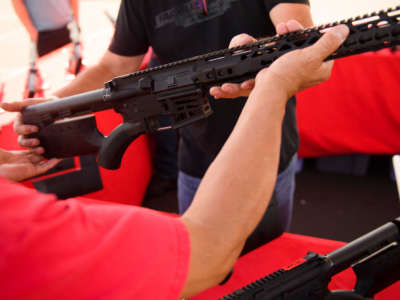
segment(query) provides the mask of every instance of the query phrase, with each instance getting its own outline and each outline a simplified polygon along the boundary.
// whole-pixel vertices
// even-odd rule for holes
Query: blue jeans
[[[275,192],[281,216],[282,224],[285,231],[289,230],[292,219],[293,205],[295,185],[295,175],[296,171],[297,155],[295,155],[292,159],[287,168],[277,176],[277,180],[275,186]],[[190,205],[201,181],[201,178],[191,176],[179,170],[178,177],[178,199],[179,213],[183,214]]]
[[[176,180],[178,173],[177,161],[178,145],[178,135],[177,130],[168,130],[164,131],[159,131],[154,133],[155,148],[154,163],[154,169],[155,173],[162,177],[167,179],[171,179]],[[170,117],[165,115],[160,115],[158,119],[160,126],[165,127],[171,125]],[[150,68],[158,66],[161,64],[157,57],[153,51],[151,59],[149,63]]]
[[[164,178],[176,180],[178,172],[177,162],[178,144],[178,134],[176,130],[165,130],[167,131],[154,132],[155,149],[154,162],[154,167],[155,173]],[[166,126],[170,125],[170,121],[169,117],[164,115],[159,115],[158,120],[161,126]]]

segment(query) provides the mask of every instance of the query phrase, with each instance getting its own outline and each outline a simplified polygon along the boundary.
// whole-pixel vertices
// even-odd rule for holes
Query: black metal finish
[[[77,169],[74,164],[73,168],[68,168],[69,172],[59,175],[55,174],[48,178],[36,180],[32,181],[34,186],[39,192],[56,194],[58,199],[66,199],[101,190],[103,187],[99,169],[94,155],[88,155],[80,157],[80,169]]]
[[[305,257],[292,265],[254,282],[221,299],[224,300],[247,300],[251,299],[266,300],[326,300],[336,299],[340,300],[355,299],[367,299],[382,290],[400,279],[400,236],[399,225],[400,217],[393,221],[383,225],[325,256],[314,253],[310,253]],[[332,292],[328,290],[328,284],[332,276],[354,265],[357,278],[356,290],[350,291]]]

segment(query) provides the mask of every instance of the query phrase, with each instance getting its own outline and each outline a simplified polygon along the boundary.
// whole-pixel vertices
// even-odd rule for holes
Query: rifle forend
[[[77,155],[98,153],[98,164],[106,168],[113,169],[119,168],[122,156],[129,144],[141,134],[156,131],[179,128],[209,116],[212,112],[207,95],[209,87],[227,82],[240,82],[253,77],[262,69],[267,67],[284,54],[290,51],[307,47],[313,44],[321,37],[325,30],[338,24],[346,24],[350,29],[349,36],[339,49],[328,58],[329,60],[394,46],[400,44],[400,5],[398,7],[362,16],[263,40],[243,46],[213,52],[115,78],[105,84],[106,88],[45,103],[29,106],[22,111],[24,123],[37,125],[41,129],[35,136],[39,138],[42,146],[46,149],[45,157],[68,157]],[[124,123],[119,126],[107,137],[98,132],[93,116],[76,119],[74,117],[112,108],[123,116]],[[160,115],[168,115],[171,120],[171,127],[161,127],[156,117]],[[60,122],[56,122],[65,118],[73,118]]]

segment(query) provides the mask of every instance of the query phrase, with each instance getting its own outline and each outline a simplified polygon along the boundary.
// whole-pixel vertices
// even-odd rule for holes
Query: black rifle
[[[307,47],[315,43],[322,35],[325,30],[338,24],[346,24],[350,29],[350,34],[342,46],[327,59],[329,60],[394,46],[400,43],[400,6],[394,8],[359,17],[267,39],[243,46],[218,51],[122,76],[105,83],[105,88],[57,100],[27,107],[22,113],[24,123],[37,125],[41,129],[37,135],[46,151],[46,157],[66,157],[89,154],[98,154],[98,164],[109,169],[118,169],[123,155],[130,143],[141,134],[169,129],[176,129],[207,117],[212,113],[207,94],[210,87],[227,82],[239,82],[252,78],[263,68],[267,67],[279,57],[290,51]],[[105,137],[98,132],[94,116],[76,118],[55,122],[61,119],[75,117],[108,109],[113,109],[122,115],[124,122]],[[171,120],[171,126],[161,127],[156,118],[160,115],[168,115]]]
[[[338,249],[326,255],[309,252],[307,256],[291,265],[244,287],[221,299],[223,300],[340,300],[363,300],[372,299],[375,294],[394,283],[400,279],[400,217],[395,220],[387,223]],[[358,280],[353,291],[331,291],[327,288],[332,276],[352,266]]]

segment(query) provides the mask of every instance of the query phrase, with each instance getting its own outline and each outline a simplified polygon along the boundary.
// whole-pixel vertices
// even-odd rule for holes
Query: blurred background
[[[0,81],[5,82],[4,100],[12,100],[19,99],[22,94],[22,90],[25,83],[25,77],[28,66],[29,54],[29,37],[24,27],[15,14],[11,1],[3,0],[0,15],[1,24],[0,31]],[[113,26],[106,14],[107,13],[115,17],[117,14],[120,0],[80,0],[80,17],[81,35],[83,42],[85,62],[88,64],[98,60],[103,51],[107,47],[113,32]],[[57,53],[56,57],[40,63],[44,65],[42,75],[49,86],[49,90],[57,88],[64,83],[65,77],[63,72],[54,72],[50,75],[45,70],[60,70],[60,63],[66,64],[68,59],[68,51],[63,49],[62,53]]]
[[[400,5],[400,1],[396,0],[353,0],[349,1],[343,0],[310,0],[314,21],[317,24],[321,24],[333,21],[340,20],[372,12],[378,10],[385,9],[399,5]]]

